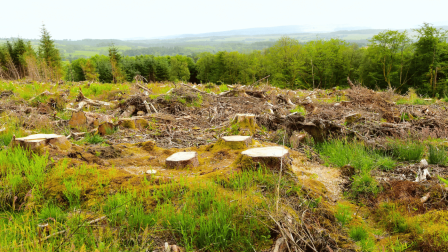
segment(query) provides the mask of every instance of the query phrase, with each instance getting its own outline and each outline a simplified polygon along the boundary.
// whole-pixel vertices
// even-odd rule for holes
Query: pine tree
[[[41,30],[41,37],[39,45],[38,52],[39,57],[42,61],[43,65],[43,68],[49,68],[47,69],[43,69],[44,72],[49,72],[51,79],[60,79],[62,67],[61,66],[62,61],[60,55],[59,50],[55,47],[54,40],[51,39],[50,33],[46,29],[44,24]]]
[[[121,59],[121,55],[118,51],[118,47],[117,49],[113,43],[109,48],[109,57],[112,68],[113,82],[116,83],[123,82],[125,79],[125,77],[120,64]]]

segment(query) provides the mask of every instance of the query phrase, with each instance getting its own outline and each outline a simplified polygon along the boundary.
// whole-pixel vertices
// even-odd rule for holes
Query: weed
[[[146,228],[147,227],[151,227],[155,224],[157,220],[156,216],[154,212],[150,212],[149,214],[145,213],[145,210],[142,203],[140,202],[135,202],[137,203],[130,204],[128,212],[129,212],[128,223],[129,227],[136,230],[141,230]]]
[[[393,155],[399,159],[405,161],[419,161],[423,156],[425,148],[424,144],[418,141],[406,140],[408,141],[395,140],[397,141],[391,141],[389,142],[389,146],[392,150]]]
[[[381,189],[378,187],[378,183],[369,173],[365,172],[358,175],[353,176],[353,182],[351,188],[352,193],[355,198],[357,198],[362,195],[369,195],[367,194],[377,195]]]
[[[69,178],[65,180],[64,179],[63,185],[64,183],[65,188],[63,192],[65,196],[69,202],[70,207],[78,207],[80,204],[81,196],[81,192],[82,188],[78,184],[73,178]]]
[[[46,222],[50,220],[54,220],[52,221],[57,222],[63,223],[67,220],[67,216],[61,208],[60,208],[56,205],[52,203],[48,203],[45,207],[44,206],[38,216],[40,222]]]
[[[358,171],[367,172],[375,168],[380,168],[385,170],[389,170],[394,168],[397,164],[390,157],[384,156],[379,153],[367,148],[361,142],[349,142],[342,140],[331,140],[315,146],[319,152],[323,160],[328,164],[332,164],[341,167],[345,165],[350,165]]]
[[[447,156],[446,151],[443,147],[438,148],[435,146],[430,144],[429,146],[428,161],[429,164],[436,164],[445,165],[447,160]]]
[[[289,111],[292,113],[296,113],[295,112],[304,116],[306,115],[306,111],[304,107],[299,105],[297,106],[295,106],[297,107]]]
[[[349,230],[349,234],[350,238],[354,240],[355,241],[362,241],[367,239],[368,237],[368,231],[362,226],[354,226]]]
[[[224,92],[229,91],[229,89],[227,85],[219,85],[219,88],[220,92]]]
[[[104,139],[98,134],[86,134],[86,135],[82,141],[83,142],[87,142],[91,144],[96,144],[104,142]]]
[[[413,243],[407,244],[409,243],[401,243],[399,239],[397,237],[397,240],[393,243],[391,244],[390,248],[391,252],[401,252],[406,250],[411,247],[412,247]]]
[[[343,204],[338,204],[337,210],[335,216],[335,217],[342,226],[344,226],[351,222],[352,218],[353,219],[351,211],[349,206],[341,205]]]

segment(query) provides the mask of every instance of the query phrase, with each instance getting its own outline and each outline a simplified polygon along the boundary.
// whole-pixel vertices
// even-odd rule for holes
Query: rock
[[[221,144],[231,149],[243,149],[248,147],[252,142],[252,137],[250,136],[223,136],[222,139]]]
[[[62,150],[66,150],[70,148],[71,144],[64,135],[48,134],[36,134],[25,137],[21,138],[15,138],[12,142],[13,146],[20,146],[27,149],[35,151],[40,152],[44,146],[48,146],[57,147]]]
[[[179,168],[192,167],[196,167],[199,165],[198,156],[196,152],[177,152],[166,159],[166,164],[167,168]]]
[[[155,170],[149,169],[151,170],[147,170],[146,173],[149,174],[155,174],[158,172]]]
[[[254,148],[246,150],[241,153],[243,157],[241,161],[243,168],[251,168],[247,166],[253,166],[255,162],[263,165],[271,169],[279,170],[281,166],[285,167],[290,161],[286,158],[289,157],[289,152],[286,148],[279,146],[274,146],[272,147],[266,147]],[[249,160],[246,159],[249,158]]]

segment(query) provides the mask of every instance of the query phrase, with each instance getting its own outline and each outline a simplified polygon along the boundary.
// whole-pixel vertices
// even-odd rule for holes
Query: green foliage
[[[84,141],[87,142],[91,144],[96,144],[104,142],[104,139],[98,134],[86,134]]]
[[[447,154],[445,149],[443,146],[437,147],[431,144],[428,147],[429,151],[428,156],[428,163],[430,164],[434,164],[445,165],[447,162]]]
[[[43,207],[38,216],[39,220],[44,223],[47,222],[57,222],[64,223],[67,219],[67,214],[60,208],[55,204],[51,203],[48,203],[47,205]]]
[[[304,107],[299,105],[297,107],[289,111],[292,113],[296,113],[295,112],[304,116],[306,115],[306,111]]]
[[[355,241],[362,241],[367,239],[368,237],[368,231],[364,228],[366,227],[360,226],[355,226],[351,228],[350,227],[349,234],[350,238],[354,240]]]
[[[341,205],[343,204],[338,204],[336,214],[335,212],[335,217],[339,223],[343,226],[344,226],[350,223],[353,218],[349,206]]]
[[[379,189],[378,183],[375,178],[371,177],[371,176],[368,172],[364,172],[360,174],[353,176],[353,180],[351,188],[351,191],[354,197],[357,198],[364,195],[377,195],[380,191],[380,187]]]
[[[386,170],[392,169],[396,166],[396,162],[389,157],[385,156],[378,152],[366,147],[361,142],[350,142],[342,140],[331,140],[315,146],[326,163],[341,167],[345,165],[350,165],[359,171],[369,171],[376,168],[380,168]]]
[[[420,161],[423,156],[425,150],[425,146],[422,142],[410,140],[396,140],[392,141],[392,139],[389,143],[389,147],[390,147],[393,155],[399,159],[405,161]]]

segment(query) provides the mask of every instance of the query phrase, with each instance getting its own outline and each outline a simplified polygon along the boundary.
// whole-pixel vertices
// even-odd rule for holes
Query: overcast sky
[[[0,25],[0,37],[20,37],[30,39],[40,37],[40,28],[44,22],[54,39],[82,39],[86,38],[101,39],[107,39],[111,38],[120,39],[143,37],[147,38],[180,34],[191,34],[260,27],[270,27],[288,25],[302,25],[319,30],[332,29],[338,26],[357,27],[366,27],[384,29],[412,28],[426,22],[438,25],[448,25],[448,0],[379,0],[371,1],[349,0],[230,0],[223,1],[209,0],[98,0],[3,0],[1,4]]]

